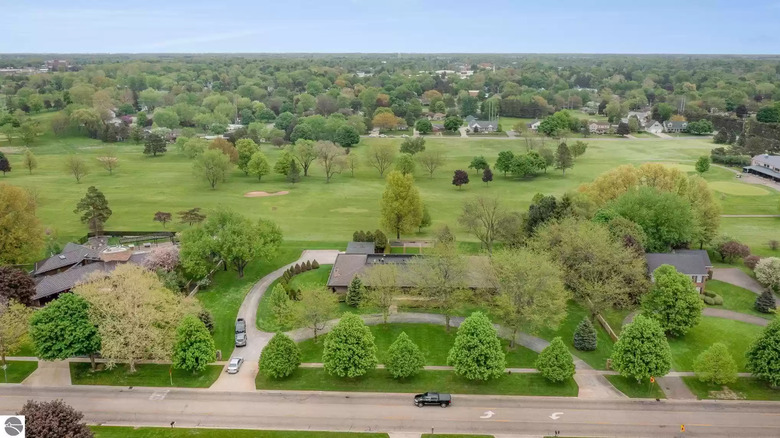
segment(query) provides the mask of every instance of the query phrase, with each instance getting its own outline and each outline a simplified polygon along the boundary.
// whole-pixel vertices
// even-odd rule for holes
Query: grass
[[[493,435],[473,434],[422,434],[420,438],[493,438]]]
[[[38,368],[38,361],[6,361],[7,367],[4,374],[0,374],[3,383],[20,383],[23,381]]]
[[[754,254],[766,257],[771,256],[776,257],[780,256],[780,250],[772,251],[767,244],[771,240],[780,240],[780,218],[721,218],[720,232],[736,238],[743,243],[749,246],[752,254]],[[774,198],[772,212],[767,214],[777,214],[776,206],[778,205],[778,200]]]
[[[636,379],[623,377],[618,375],[607,375],[606,377],[609,382],[625,395],[631,398],[640,398],[661,399],[666,398],[664,393],[657,383],[657,382],[652,383],[648,380],[647,382],[637,383]]]
[[[605,319],[615,333],[615,334],[619,335],[622,330],[623,322],[628,315],[636,309],[609,309],[601,313],[603,318]]]
[[[709,306],[707,307],[720,308],[761,317],[768,319],[774,318],[774,315],[762,313],[755,309],[754,304],[759,295],[750,291],[731,284],[715,280],[709,280],[706,285],[706,290],[719,294],[723,299],[723,305],[719,306]]]
[[[749,377],[738,378],[736,382],[724,386],[747,400],[759,400],[780,401],[780,389],[773,389],[765,382],[755,378]],[[701,382],[697,377],[683,377],[684,381],[691,391],[696,395],[699,400],[717,398],[711,396],[710,391],[722,391],[724,385],[718,385]]]
[[[388,438],[388,433],[363,433],[341,432],[307,431],[280,431],[258,430],[224,429],[190,428],[121,427],[115,426],[89,426],[96,438],[191,438],[195,437],[210,438]]]
[[[128,374],[128,365],[121,364],[110,370],[91,371],[89,363],[71,362],[70,367],[71,377],[73,385],[98,385],[121,386],[164,387],[208,388],[218,377],[223,368],[221,365],[209,365],[205,371],[195,374],[189,371],[173,369],[172,376],[169,376],[170,365],[164,364],[141,364],[136,366],[136,373]],[[171,377],[173,382],[171,386]]]
[[[559,384],[551,383],[539,374],[506,374],[499,378],[484,382],[466,380],[451,371],[423,371],[415,377],[401,381],[392,378],[386,370],[379,369],[371,371],[364,376],[352,379],[346,379],[330,376],[323,368],[300,368],[288,378],[280,380],[271,380],[259,373],[256,379],[257,389],[280,390],[305,390],[416,393],[438,389],[457,394],[527,395],[532,396],[565,396],[576,397],[579,389],[573,379]]]
[[[557,329],[544,329],[539,332],[538,336],[544,339],[551,340],[555,337],[560,336],[573,354],[583,360],[591,366],[597,369],[606,369],[606,361],[611,354],[614,343],[607,333],[598,322],[594,322],[598,337],[598,345],[596,351],[578,351],[573,346],[573,336],[578,325],[589,312],[574,301],[570,301],[567,307],[567,313],[566,317]]]
[[[712,317],[702,317],[701,322],[684,336],[677,338],[669,338],[669,342],[672,352],[672,368],[677,371],[693,371],[693,363],[696,357],[716,342],[721,342],[725,344],[736,363],[740,372],[745,371],[745,354],[751,343],[762,332],[762,327],[742,322]]]
[[[385,363],[388,349],[401,332],[405,332],[410,338],[414,342],[420,347],[426,358],[425,365],[437,365],[442,366],[447,365],[447,356],[454,343],[457,330],[453,328],[448,333],[443,326],[428,324],[388,324],[369,327],[374,335],[377,348],[378,363]],[[533,368],[537,353],[518,345],[509,350],[507,339],[502,341],[505,348],[508,368]],[[299,343],[302,355],[302,362],[322,362],[323,339],[316,343],[311,339]]]

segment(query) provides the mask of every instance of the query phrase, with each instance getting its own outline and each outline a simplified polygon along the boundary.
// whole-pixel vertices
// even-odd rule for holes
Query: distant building
[[[667,121],[663,123],[664,127],[664,131],[668,133],[678,133],[687,131],[688,121]]]
[[[539,120],[534,120],[534,121],[527,124],[527,127],[532,130],[534,131],[538,131],[539,125],[540,127],[541,121]]]
[[[704,290],[709,273],[713,266],[706,250],[677,250],[670,253],[650,253],[646,254],[647,268],[651,281],[655,281],[653,274],[656,269],[662,265],[671,265],[679,272],[689,276],[699,291]]]
[[[651,120],[645,128],[646,132],[652,133],[653,134],[657,134],[663,132],[664,128],[662,124],[660,122],[653,120]]]
[[[743,167],[743,172],[756,175],[760,177],[770,179],[776,182],[780,182],[780,155],[775,155],[763,154],[755,156],[751,159],[751,165],[749,166]]]
[[[601,122],[591,121],[588,125],[588,129],[590,133],[595,134],[605,134],[609,132],[611,125],[607,122]]]
[[[49,71],[55,72],[58,71],[67,70],[71,67],[67,60],[53,59],[55,60],[49,60],[45,62],[45,68]]]
[[[468,129],[472,132],[476,133],[485,132],[497,132],[499,127],[498,120],[492,121],[474,120],[468,123]]]

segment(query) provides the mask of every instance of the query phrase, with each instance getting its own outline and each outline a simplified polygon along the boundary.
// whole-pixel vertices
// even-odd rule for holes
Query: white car
[[[244,361],[245,360],[241,357],[235,357],[230,360],[230,361],[228,365],[227,372],[230,374],[234,374],[238,373],[239,370]]]

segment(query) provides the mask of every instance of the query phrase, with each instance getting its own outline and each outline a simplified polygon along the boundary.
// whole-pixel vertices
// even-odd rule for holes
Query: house
[[[468,90],[468,92],[469,96],[474,97],[478,97],[479,95],[479,90]]]
[[[629,120],[633,116],[637,117],[639,122],[640,128],[644,129],[647,125],[653,113],[649,110],[644,110],[642,111],[629,111],[628,116]]]
[[[651,280],[654,281],[653,272],[662,265],[671,265],[679,272],[689,276],[700,293],[704,288],[710,272],[713,266],[706,250],[677,250],[670,253],[650,253],[646,254],[647,269]]]
[[[144,249],[136,251],[134,247],[116,246],[105,246],[105,242],[98,239],[99,244],[90,246],[68,243],[60,254],[56,254],[35,264],[33,271],[30,273],[36,284],[36,293],[33,300],[36,305],[42,305],[54,299],[62,293],[68,292],[94,272],[111,272],[117,265],[127,263],[142,264],[151,249]]]
[[[432,126],[432,131],[435,132],[443,132],[444,130],[444,125],[441,123],[433,123]]]
[[[443,120],[446,118],[446,114],[442,113],[434,113],[430,118],[430,120],[439,121]]]
[[[609,130],[611,125],[607,122],[603,122],[591,121],[588,125],[589,132],[593,134],[606,134]]]
[[[376,251],[374,242],[356,242],[352,241],[347,244],[346,254],[374,254]]]
[[[538,131],[538,129],[541,123],[541,121],[537,119],[527,124],[528,129],[535,131]]]
[[[780,155],[775,155],[764,154],[755,156],[751,160],[751,165],[742,168],[744,173],[754,174],[760,177],[770,179],[776,182],[780,182]]]
[[[468,129],[472,132],[476,133],[483,132],[496,132],[499,126],[497,121],[486,121],[474,120],[468,123]]]
[[[663,123],[665,132],[670,133],[678,133],[687,131],[688,121],[667,121]]]
[[[646,132],[652,133],[653,134],[657,134],[663,132],[664,128],[662,124],[660,122],[653,120],[650,120],[645,128]]]

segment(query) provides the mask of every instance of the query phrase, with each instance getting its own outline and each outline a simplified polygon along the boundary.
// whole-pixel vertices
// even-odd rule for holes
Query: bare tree
[[[385,171],[392,166],[395,159],[396,153],[395,147],[389,143],[381,143],[377,144],[374,144],[369,148],[367,158],[368,164],[377,169],[382,177]]]
[[[361,276],[361,279],[366,287],[366,295],[361,305],[380,308],[383,316],[383,322],[386,324],[388,320],[389,310],[393,303],[395,297],[399,294],[398,279],[398,273],[395,265],[391,264],[376,264],[365,270]]]
[[[328,320],[335,317],[338,307],[337,299],[335,294],[321,287],[311,287],[303,290],[300,301],[294,305],[294,318],[296,323],[313,331],[314,339],[316,342],[318,333],[325,328]]]
[[[465,227],[478,238],[490,253],[492,253],[493,244],[497,234],[498,227],[505,213],[497,198],[491,198],[479,197],[465,203],[461,214],[457,221]]]
[[[81,179],[89,173],[89,170],[85,160],[81,157],[76,155],[69,155],[65,160],[64,165],[67,172],[73,175],[77,182],[80,183]]]
[[[417,159],[422,166],[429,172],[429,177],[432,178],[434,173],[437,168],[444,164],[444,154],[440,151],[432,150],[428,149],[417,154]]]
[[[119,160],[117,156],[115,147],[106,147],[103,152],[97,159],[101,163],[105,170],[112,174],[115,169],[119,167]]]
[[[318,142],[316,146],[319,161],[325,170],[326,182],[329,182],[332,176],[343,171],[346,165],[346,154],[343,147],[338,146],[332,142]]]

